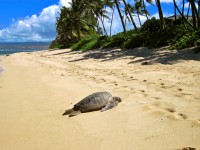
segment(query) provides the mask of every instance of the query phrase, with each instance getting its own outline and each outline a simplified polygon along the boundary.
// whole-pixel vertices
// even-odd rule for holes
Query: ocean
[[[11,42],[5,43],[1,43],[0,41],[0,55],[5,55],[21,52],[28,52],[39,51],[48,49],[50,44],[49,42],[32,42],[16,43]]]
[[[7,55],[20,52],[31,52],[36,51],[47,50],[49,47],[50,43],[48,42],[32,42],[16,43],[12,42],[11,44],[11,42],[5,43],[0,42],[0,55]],[[4,69],[0,66],[0,74],[2,73]]]

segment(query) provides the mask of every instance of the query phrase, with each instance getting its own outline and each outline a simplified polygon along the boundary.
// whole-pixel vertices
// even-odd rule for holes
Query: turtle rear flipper
[[[118,101],[112,100],[110,100],[106,106],[101,109],[101,112],[111,109],[117,106],[118,105]]]
[[[81,111],[79,110],[73,110],[69,115],[69,117],[72,117],[77,115],[81,113]]]
[[[68,115],[75,110],[72,108],[70,109],[65,110],[65,111],[62,115],[62,116],[67,115]]]

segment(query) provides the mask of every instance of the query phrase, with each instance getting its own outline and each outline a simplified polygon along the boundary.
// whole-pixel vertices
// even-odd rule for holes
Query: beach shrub
[[[98,38],[98,42],[100,48],[101,47],[107,43],[108,43],[109,39],[109,37],[104,35],[105,36],[101,36]]]
[[[172,49],[176,49],[181,50],[179,49],[187,48],[193,46],[194,46],[194,41],[195,39],[194,38],[196,37],[192,36],[191,36],[187,34],[187,35],[184,36],[177,40],[171,47]]]
[[[50,45],[49,48],[49,49],[53,49],[60,48],[60,45],[58,41],[57,40],[53,40]]]
[[[127,49],[136,48],[137,47],[144,46],[144,38],[142,33],[140,33],[132,35],[130,39],[129,39],[123,43],[122,48]]]
[[[121,46],[126,39],[127,39],[124,33],[120,33],[116,35],[115,35],[107,40],[109,41],[103,45],[103,48],[116,47],[121,47]]]
[[[153,32],[158,31],[160,28],[160,21],[158,20],[154,17],[152,17],[152,18],[144,22],[144,23],[141,28],[142,31],[146,31]]]
[[[199,41],[200,37],[200,31],[195,31],[191,29],[187,30],[177,30],[175,38],[174,36],[170,42],[170,46],[171,44],[170,48],[173,49],[178,49],[178,50],[191,47],[194,46],[198,46]]]
[[[99,36],[95,35],[93,36],[92,36],[85,38],[74,44],[70,47],[72,50],[80,50],[85,51],[98,48],[100,47],[99,40]]]
[[[198,40],[197,40],[195,44],[196,46],[200,46],[200,39]]]
[[[125,32],[127,33],[122,32],[118,33],[119,34],[113,35],[114,36],[108,38],[107,41],[107,43],[103,43],[105,44],[101,47],[104,48],[118,47],[121,48],[123,44],[123,43],[129,39],[134,35],[135,31],[131,30],[129,31]]]

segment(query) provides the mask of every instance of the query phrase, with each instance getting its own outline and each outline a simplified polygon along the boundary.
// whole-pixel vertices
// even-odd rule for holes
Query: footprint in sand
[[[167,116],[168,117],[172,119],[180,120],[184,120],[187,119],[187,115],[180,113],[173,113]]]
[[[107,81],[104,79],[100,79],[95,81],[98,83],[103,83]]]
[[[171,108],[165,108],[165,110],[171,113],[177,112],[174,110],[176,109]]]
[[[157,100],[160,100],[162,98],[158,97],[151,97]]]
[[[118,86],[118,83],[115,81],[110,82],[111,85]]]
[[[193,120],[192,124],[190,125],[193,127],[200,127],[200,119],[196,120]]]
[[[97,79],[94,77],[89,77],[90,79],[95,80]]]
[[[182,113],[178,113],[174,110],[176,109],[170,108],[165,108],[165,110],[169,112],[170,113],[171,113],[169,116],[169,117],[174,119],[183,120],[187,119],[187,115],[186,115]]]
[[[183,91],[183,89],[179,88],[178,87],[178,91]]]
[[[177,112],[176,111],[175,109],[171,107],[167,107],[163,108],[162,104],[157,102],[158,103],[151,104],[144,106],[144,109],[150,111],[150,113],[155,115],[158,116],[164,116],[170,119],[180,120],[184,120],[188,118],[186,114],[181,113]]]

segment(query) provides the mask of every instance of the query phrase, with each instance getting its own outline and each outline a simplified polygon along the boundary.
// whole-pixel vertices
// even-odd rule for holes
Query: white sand
[[[30,53],[20,53],[9,56],[2,56],[0,64],[5,70],[0,76],[0,150],[113,150],[164,150],[181,149],[185,147],[192,147],[200,150],[200,54],[193,54],[189,52],[182,51],[176,55],[173,51],[169,51],[165,49],[158,51],[139,48],[131,52],[120,51],[116,49],[111,51],[102,50],[102,54],[97,51],[84,53],[78,52],[71,52],[68,50],[46,51]],[[120,96],[123,101],[116,107],[110,110],[103,112],[97,111],[78,115],[74,117],[62,116],[64,110],[70,108],[77,102],[86,96],[97,91],[109,91],[115,96]],[[155,63],[149,65],[140,65],[144,61],[151,61]]]

